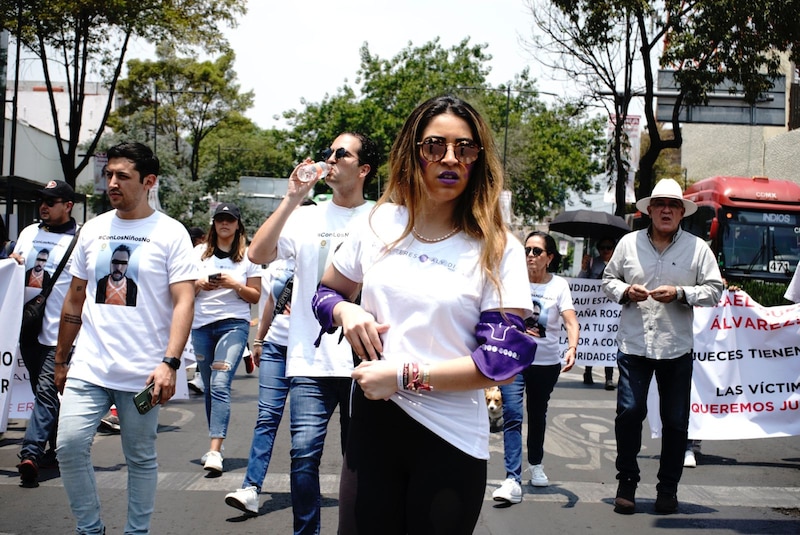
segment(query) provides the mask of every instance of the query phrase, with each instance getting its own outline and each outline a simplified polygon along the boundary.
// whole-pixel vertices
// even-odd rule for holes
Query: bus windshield
[[[800,229],[797,225],[797,214],[784,212],[763,212],[728,209],[723,209],[720,225],[721,236],[720,243],[722,258],[726,271],[747,275],[759,276],[766,273],[777,275],[787,275],[793,273],[800,258]]]

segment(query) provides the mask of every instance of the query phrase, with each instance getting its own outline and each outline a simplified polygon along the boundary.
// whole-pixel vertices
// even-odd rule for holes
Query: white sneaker
[[[501,485],[500,487],[493,492],[492,496],[495,501],[501,501],[516,504],[522,502],[522,492],[520,484],[512,478],[507,478]]]
[[[549,480],[543,469],[543,464],[538,464],[536,465],[530,465],[529,468],[532,476],[530,482],[531,485],[537,487],[545,487],[549,486]]]
[[[207,452],[206,457],[204,464],[204,470],[212,472],[219,474],[223,473],[223,458],[220,452],[215,451],[211,451]]]
[[[208,453],[210,452],[206,452],[200,459],[200,463],[204,465],[208,457]],[[221,452],[224,452],[225,450],[224,444],[222,447],[221,445]]]
[[[187,384],[189,389],[193,392],[197,394],[204,394],[204,387],[202,379],[200,373],[196,373],[194,377],[190,380],[189,380]]]
[[[255,486],[250,486],[248,487],[239,489],[226,495],[225,499],[225,503],[230,506],[242,511],[246,514],[256,515],[258,514],[259,506],[258,494]]]
[[[684,459],[683,466],[689,468],[695,468],[697,465],[696,458],[693,450],[689,449],[690,450],[686,450]]]

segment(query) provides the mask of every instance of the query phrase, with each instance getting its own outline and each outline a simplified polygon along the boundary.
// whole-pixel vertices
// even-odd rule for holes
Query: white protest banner
[[[694,312],[694,364],[690,411],[689,439],[712,440],[749,439],[800,435],[800,305],[763,307],[742,291],[725,291],[717,307],[695,307]],[[648,400],[648,416],[652,437],[660,436],[657,389],[653,383]]]
[[[775,437],[800,435],[800,305],[765,307],[757,303],[744,291],[725,291],[718,307],[694,309],[694,367],[689,436],[695,439],[718,439]]]
[[[18,358],[17,354],[18,336],[21,324],[25,268],[12,259],[0,260],[0,325],[4,326],[5,336],[0,337],[0,407],[8,408],[13,388],[13,379]],[[0,415],[0,433],[6,432],[9,415],[9,410],[1,410]]]
[[[621,306],[607,298],[601,288],[601,281],[596,279],[567,278],[569,285],[580,329],[580,335],[576,358],[576,364],[582,366],[616,366],[617,344],[616,340]],[[568,343],[566,330],[562,324],[559,340],[560,348],[562,352],[567,349]]]

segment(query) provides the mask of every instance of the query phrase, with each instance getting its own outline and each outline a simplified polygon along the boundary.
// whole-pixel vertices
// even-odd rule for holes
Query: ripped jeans
[[[249,333],[249,321],[241,319],[224,319],[192,330],[192,342],[197,361],[197,366],[203,380],[206,413],[210,438],[225,438],[230,418],[231,383],[241,360]]]

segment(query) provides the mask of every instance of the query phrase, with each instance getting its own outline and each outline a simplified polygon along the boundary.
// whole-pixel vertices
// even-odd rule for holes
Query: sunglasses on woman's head
[[[420,146],[423,158],[428,161],[433,163],[441,161],[445,157],[448,147],[452,145],[455,157],[460,163],[467,165],[476,161],[480,153],[483,148],[471,141],[461,141],[454,143],[447,143],[444,139],[440,138],[429,137],[416,144]]]

